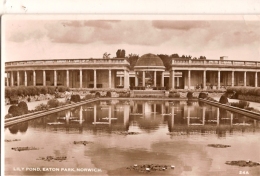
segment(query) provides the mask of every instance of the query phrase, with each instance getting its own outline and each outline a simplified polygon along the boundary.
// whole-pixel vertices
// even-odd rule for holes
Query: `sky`
[[[104,52],[111,53],[111,58],[115,57],[117,49],[125,49],[127,57],[131,53],[141,56],[146,53],[161,54],[166,54],[170,55],[176,53],[180,55],[190,55],[193,57],[206,56],[207,59],[218,59],[222,56],[228,56],[228,60],[241,60],[260,61],[260,17],[258,16],[252,20],[251,18],[232,16],[216,18],[216,16],[205,18],[180,17],[154,18],[151,16],[148,18],[139,18],[135,17],[122,18],[115,17],[109,18],[102,17],[96,18],[89,18],[89,16],[70,16],[67,18],[53,15],[45,16],[22,16],[15,15],[11,16],[6,16],[2,21],[2,58],[6,61],[33,60],[46,59],[63,59],[86,58],[102,58]]]

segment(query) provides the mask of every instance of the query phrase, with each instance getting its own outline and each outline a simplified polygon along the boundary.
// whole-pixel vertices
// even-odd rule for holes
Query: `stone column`
[[[172,81],[171,79],[172,86],[171,84],[172,89],[175,89],[175,71],[173,69],[171,75],[172,75],[171,77]]]
[[[164,72],[162,71],[161,86],[162,87],[164,87]]]
[[[191,70],[188,70],[188,89],[190,89],[190,80]]]
[[[119,79],[120,77],[120,86],[122,86],[122,77],[120,75]]]
[[[207,89],[206,84],[206,70],[204,70],[203,73],[203,89],[206,90]]]
[[[46,73],[44,69],[43,72],[43,86],[46,86]]]
[[[258,87],[258,72],[255,72],[255,87]]]
[[[156,87],[157,83],[156,75],[157,77],[156,72],[156,71],[154,71],[154,87]]]
[[[111,77],[111,69],[109,69],[108,72],[109,73],[108,76],[109,87],[110,89],[112,85],[111,80],[112,80]]]
[[[54,86],[57,86],[57,72],[58,71],[54,70]]]
[[[19,71],[17,71],[17,86],[21,85],[20,84],[20,78]]]
[[[24,77],[25,75],[24,80],[24,85],[27,86],[27,71],[24,71]]]
[[[33,86],[36,86],[36,72],[37,71],[33,70]]]
[[[11,71],[11,86],[14,86],[14,82],[13,71]]]
[[[136,75],[137,73],[136,71],[135,76],[135,86],[138,86],[138,76]]]
[[[69,70],[66,70],[66,82],[68,88],[69,86]]]
[[[244,73],[244,86],[246,86],[246,70]]]
[[[14,86],[14,73],[15,72],[11,71],[11,86]]]
[[[82,69],[79,70],[80,74],[80,88],[82,88]]]
[[[233,87],[234,85],[234,71],[232,71],[231,86]]]
[[[145,71],[143,71],[143,75],[142,86],[145,87]]]
[[[127,71],[128,70],[124,70],[124,88],[129,88],[129,77]]]
[[[96,86],[97,82],[97,77],[96,68],[94,71],[94,88],[97,88],[97,84]]]
[[[218,71],[218,85],[217,86],[219,90],[220,88],[220,71]]]
[[[9,74],[10,73],[6,72],[6,82],[7,88],[9,85]]]

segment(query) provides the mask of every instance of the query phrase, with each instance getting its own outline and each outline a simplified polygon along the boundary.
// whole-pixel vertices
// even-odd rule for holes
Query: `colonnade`
[[[203,79],[202,83],[203,89],[206,89],[207,87],[206,76],[207,78],[207,74],[215,70],[210,71],[202,70],[203,74],[202,79]],[[193,71],[202,71],[200,70],[187,70],[187,88],[190,89],[191,89],[191,75]],[[170,73],[170,86],[171,88],[175,88],[176,82],[175,84],[175,79],[174,74],[175,76],[175,70],[171,70]],[[220,89],[221,87],[221,72],[219,69],[217,72],[217,89]],[[241,71],[230,71],[231,73],[231,86],[234,86],[235,84],[235,72],[243,72]],[[243,71],[244,75],[243,80],[243,86],[247,86],[247,81],[248,75],[247,77],[247,72],[254,72],[252,71]],[[254,83],[254,87],[258,87],[258,71],[255,71],[254,77],[255,77]],[[223,70],[223,71],[228,72],[228,71]]]
[[[23,72],[24,74],[23,84],[24,86],[28,86],[28,73],[29,71],[24,70],[26,71],[16,70],[18,71],[11,71],[5,72],[10,75],[10,83],[8,78],[7,80],[6,78],[6,85],[9,86],[13,86],[15,85],[14,80],[15,76],[14,74],[15,72],[17,73],[16,78],[16,85],[19,86],[20,86],[21,74],[19,74]],[[46,83],[46,71],[53,71],[53,85],[56,86],[58,85],[57,72],[60,71],[65,71],[65,70],[42,70],[42,85],[44,86],[48,85]],[[125,88],[129,88],[129,72],[126,70],[124,70],[124,83],[122,83],[122,77],[120,77],[120,85],[121,85]],[[105,80],[108,84],[108,87],[105,88],[112,88],[112,69],[108,69],[107,79]],[[83,88],[83,73],[82,73],[84,70],[89,71],[90,69],[79,69],[79,88]],[[96,69],[92,69],[90,70],[93,70],[93,87],[94,89],[97,88],[97,72],[100,70]],[[70,75],[72,70],[66,70],[66,79],[66,83],[64,86],[70,87]],[[32,70],[32,85],[34,86],[38,86],[36,85],[37,83],[36,81],[37,77],[36,70]],[[8,75],[7,78],[9,77]]]
[[[217,83],[216,88],[219,89],[221,88],[221,80],[222,72],[229,72],[229,81],[228,81],[230,86],[235,86],[235,72],[240,72],[241,76],[243,75],[243,79],[240,80],[240,85],[247,86],[247,80],[250,76],[252,81],[251,86],[258,87],[259,85],[258,75],[259,71],[243,71],[237,70],[239,71],[211,70],[212,71],[206,70],[190,70],[192,69],[186,70],[187,75],[186,74],[181,77],[187,81],[184,85],[187,89],[192,89],[191,80],[192,80],[191,75],[195,72],[202,71],[202,78],[201,85],[205,90],[207,87],[207,74],[211,74],[213,72],[217,72]],[[8,77],[9,77],[6,81],[6,86],[15,86],[14,79],[16,77],[16,85],[19,86],[21,85],[28,86],[28,72],[32,72],[31,77],[32,75],[31,85],[36,86],[37,82],[36,80],[38,75],[39,70],[25,71],[18,70],[16,71],[7,71]],[[53,71],[53,86],[57,86],[58,83],[57,74],[60,71],[64,71],[64,86],[70,87],[70,76],[72,70],[42,70],[42,85],[46,87],[46,71]],[[129,88],[129,71],[123,68],[123,74],[119,78],[120,85],[124,88]],[[153,86],[157,87],[158,79],[158,74],[161,74],[160,85],[162,87],[164,87],[164,79],[165,73],[162,71],[150,71],[153,75]],[[114,79],[111,79],[115,76],[113,71],[118,71],[120,70],[107,69],[107,77],[104,81],[108,84],[105,88],[113,88]],[[141,86],[145,87],[145,81],[146,77],[145,72],[147,71],[139,71],[141,74],[139,78],[136,71],[135,78],[135,86],[140,86],[140,79],[142,79],[142,84]],[[174,88],[179,85],[175,79],[175,71],[182,71],[180,70],[170,70],[169,88]],[[84,82],[83,77],[83,71],[90,71],[90,69],[78,69],[79,73],[79,83],[78,88],[84,88],[83,83]],[[93,72],[93,76],[92,80],[94,89],[97,88],[97,75],[98,69],[91,69]],[[106,69],[102,69],[103,72]],[[23,75],[24,79],[21,79]],[[20,81],[23,80],[23,83]],[[185,70],[181,70],[184,72]],[[231,72],[231,79],[230,77]],[[254,72],[254,79],[253,77]]]

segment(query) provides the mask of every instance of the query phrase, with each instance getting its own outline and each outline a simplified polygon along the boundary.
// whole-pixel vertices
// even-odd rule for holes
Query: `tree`
[[[169,56],[165,54],[158,54],[160,55],[156,55],[160,57],[163,62],[165,67],[166,67],[166,71],[167,70],[171,67],[172,58]]]
[[[121,52],[120,56],[121,58],[125,58],[125,52],[124,48]]]
[[[204,56],[200,56],[199,59],[202,60],[206,60],[206,57]]]
[[[130,68],[132,71],[139,57],[139,55],[135,54],[131,54],[133,53],[129,54],[127,60],[130,64]]]
[[[179,58],[179,55],[176,53],[175,53],[170,56],[173,58]]]
[[[116,57],[119,58],[120,58],[121,53],[121,49],[118,49],[116,53]]]
[[[103,55],[103,59],[109,59],[111,54],[107,53],[106,51]]]

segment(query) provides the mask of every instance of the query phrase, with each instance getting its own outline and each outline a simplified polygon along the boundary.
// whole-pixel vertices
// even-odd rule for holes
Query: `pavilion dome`
[[[139,67],[142,66],[147,67],[151,66],[151,67],[155,66],[164,67],[164,66],[163,62],[160,57],[154,54],[148,53],[149,54],[145,54],[140,57],[137,61],[135,65],[135,66]]]

